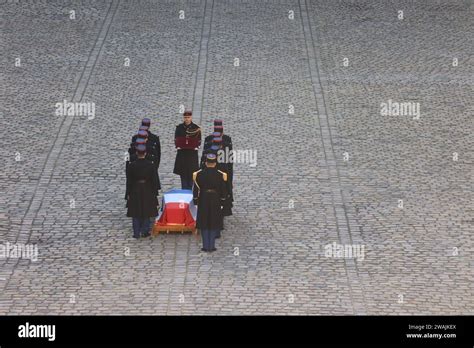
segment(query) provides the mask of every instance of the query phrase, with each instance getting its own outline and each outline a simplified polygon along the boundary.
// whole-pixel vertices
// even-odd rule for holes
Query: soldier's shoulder
[[[196,180],[197,177],[202,170],[203,169],[200,169],[194,172],[193,173],[193,180]]]
[[[227,181],[227,173],[226,173],[222,171],[218,170],[218,171],[222,176],[224,181]]]

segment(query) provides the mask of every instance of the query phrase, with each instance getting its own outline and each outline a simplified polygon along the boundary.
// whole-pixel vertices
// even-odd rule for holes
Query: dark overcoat
[[[173,173],[175,174],[187,176],[191,177],[193,173],[199,169],[199,165],[198,152],[197,148],[195,149],[178,149],[177,152]],[[195,124],[191,122],[188,126],[183,123],[176,126],[175,135],[175,143],[177,138],[182,138],[187,136],[191,133],[196,132],[196,136],[199,144],[201,140],[201,136],[199,131],[199,127]]]
[[[152,152],[152,154],[154,158],[154,163],[158,169],[160,163],[161,157],[161,148],[159,136],[152,133],[152,132],[148,131],[148,140],[146,145],[147,147],[147,152]],[[134,144],[138,136],[134,135],[132,139],[131,143]]]
[[[193,188],[193,195],[194,203],[197,204],[197,214],[196,227],[199,229],[208,229],[223,230],[223,221],[222,206],[227,196],[226,184],[227,174],[214,168],[206,167],[194,173],[193,178],[194,183]]]
[[[127,216],[140,218],[155,217],[158,215],[158,202],[157,198],[158,190],[158,185],[155,167],[151,162],[145,159],[137,159],[137,160],[129,164],[127,168]]]
[[[146,155],[145,159],[150,161],[154,165],[157,178],[158,185],[158,189],[161,190],[161,184],[158,171],[159,163],[161,154],[157,155],[156,150],[155,144],[151,141],[147,141],[146,146]],[[129,164],[137,160],[138,156],[137,157],[135,146],[136,146],[135,142],[132,142],[130,146],[128,151],[129,153],[129,161],[126,162],[126,171],[129,165]]]
[[[217,166],[219,170],[226,172],[228,176],[227,185],[227,190],[228,196],[224,204],[223,213],[224,216],[228,216],[232,215],[233,199],[233,162],[220,162]],[[205,138],[205,140],[203,148],[203,152],[200,163],[200,168],[204,168],[205,164],[205,159],[207,154],[212,152],[210,149],[213,143],[213,135],[211,134]],[[231,137],[224,133],[222,137],[223,141],[223,150],[225,154],[231,154],[233,150],[232,140]]]

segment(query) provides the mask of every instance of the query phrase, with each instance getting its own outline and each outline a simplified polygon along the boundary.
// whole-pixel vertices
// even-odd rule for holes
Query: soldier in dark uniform
[[[155,158],[155,163],[158,169],[160,163],[161,155],[161,149],[159,137],[151,132],[150,129],[151,120],[148,118],[143,118],[142,123],[139,128],[139,131],[146,131],[147,133],[147,137],[149,142],[148,146],[152,146],[153,148],[153,154]],[[135,143],[136,140],[139,134],[135,134],[132,138],[131,144]]]
[[[141,135],[135,134],[132,138],[131,144],[134,144],[138,138],[146,138],[147,140],[147,147],[149,154],[151,154],[154,158],[157,165],[158,167],[161,154],[159,149],[159,145],[155,142],[155,139],[152,139],[148,130],[149,128],[146,126],[141,125],[139,129],[139,132],[146,132]]]
[[[185,111],[183,115],[183,123],[176,126],[175,137],[175,145],[177,149],[177,152],[174,169],[173,173],[180,175],[182,189],[192,189],[193,182],[192,177],[193,173],[199,169],[198,149],[201,144],[201,134],[200,127],[192,122],[192,111]]]
[[[213,145],[204,150],[203,151],[201,159],[200,168],[202,169],[206,168],[206,163],[207,157],[210,153],[216,156],[217,159],[218,155],[218,151],[221,149],[218,145],[214,144]],[[217,161],[216,168],[221,171],[224,172],[226,171],[222,169],[222,164]],[[221,236],[221,229],[217,230],[215,234],[215,238],[220,238]],[[228,198],[228,192],[227,195],[226,202]],[[215,134],[220,135],[219,133],[215,133]],[[224,202],[224,207],[225,205],[225,200]],[[224,228],[222,225],[222,229]]]
[[[158,216],[158,185],[156,173],[154,165],[149,161],[145,159],[146,153],[146,146],[142,144],[136,146],[137,160],[133,161],[127,168],[126,182],[127,216],[132,218],[134,232],[133,237],[137,239],[141,236],[146,237],[150,235],[150,218]]]
[[[227,189],[227,196],[223,206],[223,215],[228,216],[232,215],[233,199],[232,198],[232,183],[230,180],[231,174],[233,169],[232,164],[226,156],[231,154],[226,152],[225,145],[222,137],[215,137],[213,140],[213,145],[210,147],[216,151],[217,157],[217,165],[218,169],[226,173],[229,180],[226,181]]]
[[[209,149],[213,144],[213,139],[221,137],[222,134],[219,132],[215,131],[210,135],[205,138],[205,142],[203,147],[203,151],[205,151]]]
[[[136,150],[136,146],[141,144],[146,146],[146,159],[153,163],[155,170],[157,178],[158,184],[158,189],[161,190],[161,185],[158,173],[159,159],[156,150],[155,143],[149,140],[149,135],[147,131],[143,130],[139,130],[139,131],[132,139],[133,142],[131,144],[128,151],[129,153],[129,160],[126,164],[126,169],[130,163],[134,162],[137,158]]]
[[[161,148],[159,136],[151,132],[150,128],[151,126],[151,120],[148,118],[143,118],[141,128],[146,126],[146,129],[145,129],[148,133],[148,139],[153,143],[155,152],[156,162],[156,163],[158,169],[160,163],[161,157]]]
[[[218,155],[219,146],[216,145],[211,143],[211,146],[209,146],[203,150],[200,162],[200,169],[202,169],[204,168],[206,163],[207,155],[212,153],[213,154]],[[219,170],[223,170],[220,167],[220,163],[217,163],[217,167]]]
[[[206,164],[204,168],[193,173],[193,198],[194,202],[197,206],[197,215],[196,226],[201,232],[203,243],[202,251],[209,252],[215,251],[215,237],[218,231],[222,229],[223,224],[222,205],[227,196],[226,187],[227,174],[217,169],[217,157],[213,154],[208,154],[206,158]]]
[[[220,133],[221,137],[223,138],[223,142],[225,147],[229,147],[229,150],[232,150],[232,140],[230,136],[224,133],[223,125],[223,121],[219,119],[215,119],[214,122],[214,132],[216,132]],[[215,136],[214,133],[205,138],[205,148],[208,143],[208,147],[212,145],[212,140]]]
[[[221,119],[214,119],[214,133],[213,133],[205,138],[204,150],[213,145],[213,139],[216,138],[216,133],[219,133],[222,138],[222,148],[224,152],[230,156],[233,150],[232,140],[230,136],[224,133],[223,122]],[[233,162],[227,160],[226,167],[228,175],[228,190],[230,197],[229,201],[231,204],[227,204],[227,208],[225,208],[225,216],[232,215],[230,208],[232,207],[233,197]]]

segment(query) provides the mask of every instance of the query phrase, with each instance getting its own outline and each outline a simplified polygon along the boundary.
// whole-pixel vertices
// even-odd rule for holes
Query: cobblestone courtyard
[[[0,243],[25,243],[38,245],[38,261],[0,257],[0,314],[251,314],[339,315],[474,314],[474,197],[473,193],[474,37],[474,2],[464,0],[436,1],[303,0],[75,1],[24,1],[1,1],[0,59],[1,99]],[[202,254],[200,241],[190,234],[170,234],[136,241],[132,238],[131,219],[126,217],[124,155],[142,117],[152,118],[152,131],[161,137],[162,157],[159,173],[164,190],[180,186],[179,176],[172,174],[175,155],[173,140],[175,126],[182,121],[180,107],[193,108],[194,120],[209,135],[214,118],[223,118],[225,132],[232,136],[235,149],[257,150],[257,165],[235,164],[233,216],[226,218],[226,228],[214,254]],[[55,115],[55,105],[64,101],[95,103],[95,117]],[[364,245],[363,258],[328,257],[326,245]],[[419,104],[419,115],[382,115],[381,104],[390,102]]]

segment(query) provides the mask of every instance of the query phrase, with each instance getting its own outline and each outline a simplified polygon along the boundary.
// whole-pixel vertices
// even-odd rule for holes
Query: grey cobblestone
[[[183,314],[296,314],[473,314],[473,265],[472,115],[473,108],[472,1],[406,1],[258,1],[229,0],[153,1],[83,1],[58,2],[26,1],[2,3],[1,77],[7,87],[1,97],[3,169],[0,173],[0,242],[38,243],[39,261],[0,260],[0,314]],[[161,235],[153,239],[134,241],[124,206],[124,152],[142,117],[152,117],[152,130],[160,136],[163,154],[159,174],[165,190],[179,186],[179,178],[172,174],[175,152],[173,144],[174,126],[181,121],[180,106],[192,107],[205,134],[210,133],[213,118],[222,118],[236,149],[257,150],[257,165],[235,164],[235,207],[213,255],[201,254],[199,240],[190,235]],[[54,104],[65,99],[95,102],[96,118],[54,116]],[[365,244],[366,250],[364,261],[324,257],[324,246],[333,242]],[[390,100],[421,102],[421,119],[380,115],[380,103]],[[70,9],[76,10],[76,20],[68,19]],[[459,66],[451,67],[452,57],[459,57]],[[404,10],[404,20],[397,19],[397,10]],[[452,152],[459,152],[459,161],[452,161]],[[15,57],[21,57],[21,67],[15,67]],[[15,152],[21,153],[21,161],[15,161]],[[403,210],[396,206],[403,199]],[[342,66],[346,56],[350,65]]]

